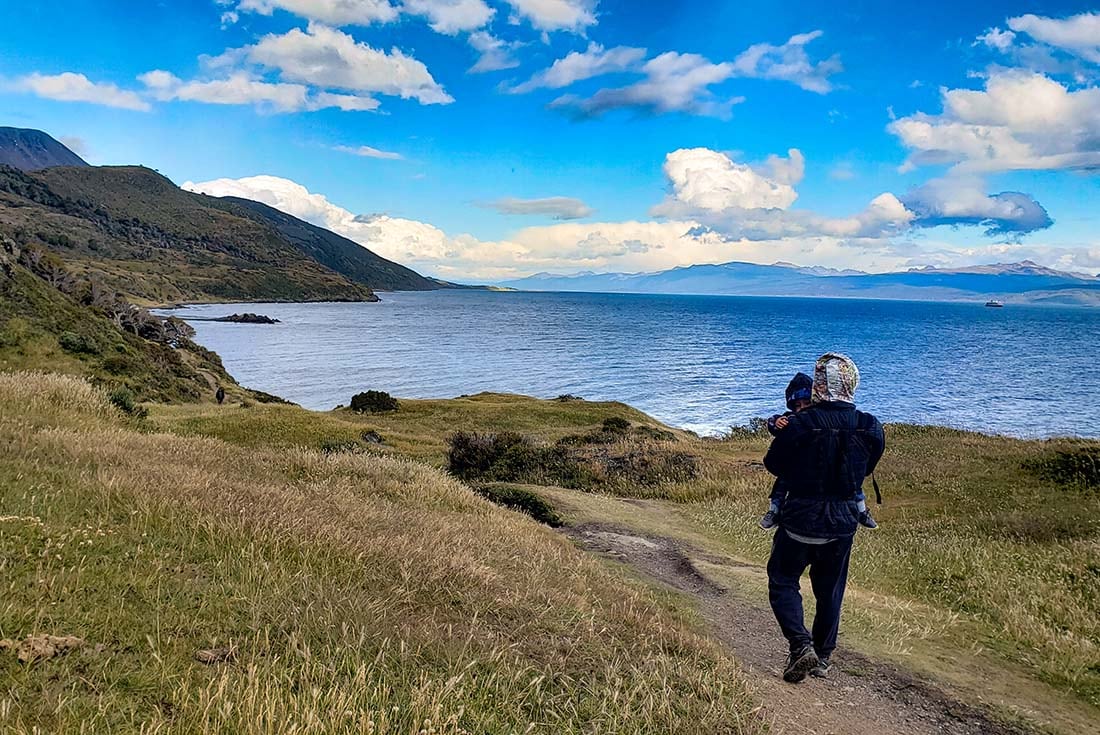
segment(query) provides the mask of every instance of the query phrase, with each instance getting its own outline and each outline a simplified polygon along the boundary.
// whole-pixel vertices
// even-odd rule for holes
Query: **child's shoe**
[[[761,528],[767,530],[775,527],[778,523],[778,512],[774,510],[769,509],[760,520],[759,524]]]
[[[809,674],[814,677],[819,678],[828,678],[832,667],[828,657],[823,658],[819,656],[817,665],[809,670]]]
[[[869,529],[876,529],[878,526],[877,522],[873,519],[869,510],[863,510],[859,515],[858,520],[859,524]]]

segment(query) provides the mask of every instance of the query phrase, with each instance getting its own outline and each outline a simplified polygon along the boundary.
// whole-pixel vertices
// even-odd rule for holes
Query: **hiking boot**
[[[820,663],[812,646],[805,646],[797,652],[793,652],[789,655],[785,669],[783,673],[783,680],[789,683],[797,683],[802,681],[811,670]]]
[[[778,523],[778,511],[770,510],[760,519],[759,524],[761,528],[767,530],[775,527]]]
[[[876,529],[878,526],[877,522],[873,519],[869,510],[864,510],[859,515],[858,520],[859,524],[869,529]]]
[[[831,667],[831,663],[827,657],[819,657],[817,665],[810,669],[809,674],[814,677],[819,678],[828,678]]]

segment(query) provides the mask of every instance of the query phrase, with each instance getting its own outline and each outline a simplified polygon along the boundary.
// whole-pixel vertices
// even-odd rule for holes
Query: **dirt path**
[[[650,578],[692,597],[715,637],[731,649],[764,704],[765,715],[777,732],[804,735],[980,734],[1005,735],[1029,732],[993,721],[981,710],[956,700],[934,684],[842,647],[833,656],[834,667],[827,680],[809,678],[799,685],[787,684],[780,679],[786,646],[769,608],[745,603],[700,570],[706,565],[761,569],[736,560],[704,553],[674,539],[642,534],[626,528],[600,523],[587,523],[563,528],[564,533],[586,550],[623,562]]]

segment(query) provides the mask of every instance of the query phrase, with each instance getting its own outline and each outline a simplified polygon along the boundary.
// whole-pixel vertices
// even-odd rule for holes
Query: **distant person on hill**
[[[222,386],[218,386],[215,397],[219,405],[223,404],[226,394],[224,389]]]
[[[799,412],[811,407],[812,399],[813,379],[799,371],[788,385],[785,394],[788,411],[782,414],[774,415],[767,420],[767,429],[773,437],[788,426],[790,417]],[[766,530],[778,525],[782,504],[787,492],[781,479],[777,478],[772,489],[769,508],[759,522],[760,527]],[[865,496],[861,486],[855,496],[859,511],[859,524],[874,530],[878,525],[867,508]]]
[[[784,487],[785,496],[767,568],[770,604],[790,649],[783,676],[790,683],[800,682],[808,675],[828,677],[831,655],[835,649],[853,539],[859,525],[858,497],[864,478],[870,475],[884,452],[885,440],[882,424],[873,416],[855,409],[854,398],[860,375],[852,359],[840,354],[828,353],[819,358],[815,366],[811,408],[788,417],[787,426],[777,432],[763,462]],[[800,579],[807,566],[817,606],[811,633],[805,626]]]

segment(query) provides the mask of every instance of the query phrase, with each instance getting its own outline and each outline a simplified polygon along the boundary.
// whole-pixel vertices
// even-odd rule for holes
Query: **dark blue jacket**
[[[884,451],[885,439],[881,423],[872,415],[858,411],[852,404],[827,401],[791,416],[789,425],[776,435],[764,459],[765,467],[777,477],[786,494],[779,525],[794,533],[815,538],[834,538],[854,535],[858,525],[858,510],[854,497],[866,477],[873,471]]]

